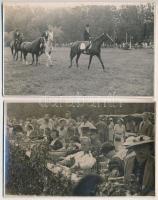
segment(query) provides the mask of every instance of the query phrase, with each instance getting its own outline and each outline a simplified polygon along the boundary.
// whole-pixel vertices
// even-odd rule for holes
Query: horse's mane
[[[94,42],[101,38],[104,34],[103,32],[102,34],[96,37],[93,41]]]
[[[35,44],[35,46],[39,44],[39,41],[41,37],[38,37],[38,38],[34,40],[31,42],[34,47]]]

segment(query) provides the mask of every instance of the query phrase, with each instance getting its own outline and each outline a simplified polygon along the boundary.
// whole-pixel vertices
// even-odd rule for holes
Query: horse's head
[[[40,37],[39,40],[39,44],[40,50],[44,50],[45,48],[46,41],[44,37]]]
[[[54,35],[53,31],[52,31],[48,33],[48,39],[52,40],[53,42]]]
[[[114,43],[113,38],[112,40],[111,35],[110,37],[108,33],[103,33],[105,38],[105,40],[109,40],[113,43]]]

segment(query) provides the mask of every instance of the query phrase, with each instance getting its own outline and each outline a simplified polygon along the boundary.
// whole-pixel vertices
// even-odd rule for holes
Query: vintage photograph
[[[27,195],[50,196],[155,196],[155,103],[72,103],[15,103],[7,102],[5,106],[4,141],[4,185],[5,195]]]
[[[4,2],[3,6],[4,30],[4,71],[4,80],[3,89],[4,95],[26,95],[59,96],[153,96],[154,64],[154,5],[153,1],[146,3],[133,1],[133,4],[123,3],[108,4],[104,2],[86,2],[81,1],[77,2],[73,1],[62,2],[40,1],[8,1]]]

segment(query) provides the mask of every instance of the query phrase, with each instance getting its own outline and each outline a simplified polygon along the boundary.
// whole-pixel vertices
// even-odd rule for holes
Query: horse
[[[90,67],[93,56],[97,56],[102,66],[104,72],[105,72],[105,68],[101,57],[101,46],[103,42],[109,39],[109,40],[113,42],[113,39],[107,34],[103,33],[98,37],[97,38],[92,40],[91,42],[87,41],[77,41],[72,44],[70,52],[70,64],[69,68],[73,67],[72,66],[72,61],[75,56],[76,56],[76,64],[78,68],[78,61],[80,57],[81,54],[84,54],[89,55],[89,60],[88,69],[90,69]],[[85,46],[84,48],[82,47]],[[85,51],[86,48],[86,53]],[[88,49],[87,47],[88,45]]]
[[[46,41],[45,48],[45,54],[47,58],[47,62],[46,66],[53,66],[52,62],[51,55],[53,48],[53,31],[46,31],[48,32],[44,32],[43,37],[44,37]]]
[[[44,37],[38,37],[37,39],[31,42],[22,42],[21,46],[20,46],[23,56],[24,56],[25,64],[27,64],[26,57],[28,53],[31,53],[32,55],[32,61],[31,66],[34,62],[34,55],[36,55],[36,65],[38,65],[38,58],[41,54],[42,51],[42,54],[45,50],[45,44],[46,42]]]
[[[19,37],[14,40],[13,39],[10,43],[11,52],[13,56],[14,59],[15,57],[15,56],[18,52],[19,50],[20,52],[19,46],[20,48],[20,45],[22,42],[24,38],[24,37],[23,33],[20,33]]]
[[[15,51],[13,56],[15,60],[18,60],[18,53],[20,50],[21,54],[21,59],[22,61],[22,56],[21,45],[24,39],[24,37],[22,33],[19,38],[20,39],[16,39],[15,41],[14,48]],[[16,57],[16,58],[15,59],[15,57]]]

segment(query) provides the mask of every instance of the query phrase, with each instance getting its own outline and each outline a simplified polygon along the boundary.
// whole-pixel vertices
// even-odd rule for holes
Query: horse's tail
[[[14,45],[13,41],[11,41],[10,44],[11,52],[13,56]]]
[[[10,46],[12,55],[13,55],[13,46]]]
[[[73,46],[71,46],[70,53],[70,60],[73,56]]]
[[[72,59],[76,54],[76,49],[75,44],[73,44],[71,45],[70,54],[70,59]]]

